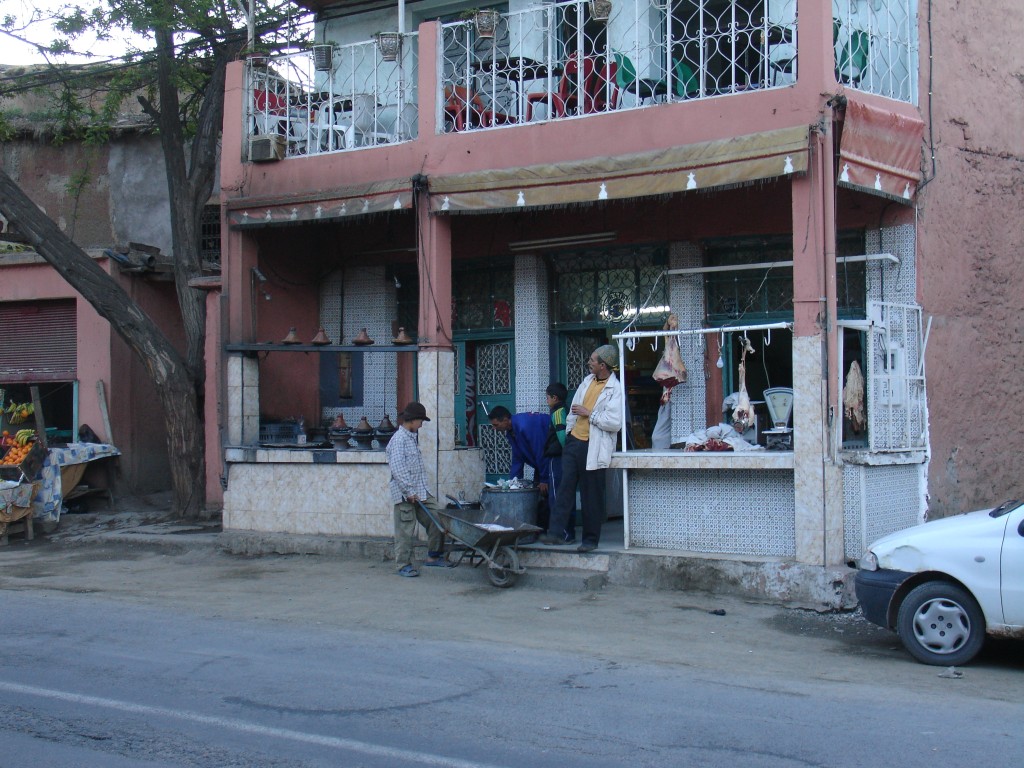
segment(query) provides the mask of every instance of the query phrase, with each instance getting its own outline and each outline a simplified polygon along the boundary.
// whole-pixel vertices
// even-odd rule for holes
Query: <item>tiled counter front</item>
[[[228,486],[224,496],[223,529],[281,533],[386,537],[393,535],[392,507],[388,494],[389,469],[384,451],[272,450],[230,447],[226,452],[228,471]]]
[[[795,506],[793,454],[786,452],[716,455],[707,453],[651,452],[641,451],[615,455],[612,468],[626,469],[628,486],[628,526],[629,546],[762,557],[793,557],[795,550]]]

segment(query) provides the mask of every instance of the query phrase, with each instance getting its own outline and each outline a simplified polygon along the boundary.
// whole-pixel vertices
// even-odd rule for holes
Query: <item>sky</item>
[[[118,40],[99,43],[93,39],[84,37],[74,43],[74,47],[94,54],[93,58],[86,56],[75,56],[63,57],[59,60],[66,63],[79,63],[89,61],[100,61],[122,55],[126,49],[125,40]],[[0,64],[20,65],[45,63],[45,58],[32,47],[21,43],[0,32]],[[3,0],[0,15],[15,15],[20,21],[31,17],[33,9],[38,9],[41,13],[51,12],[69,4],[68,0]],[[38,24],[23,35],[44,45],[52,42],[57,36],[49,25]],[[78,0],[80,5],[87,7],[96,4],[88,0]],[[138,39],[135,44],[144,47],[144,40]]]

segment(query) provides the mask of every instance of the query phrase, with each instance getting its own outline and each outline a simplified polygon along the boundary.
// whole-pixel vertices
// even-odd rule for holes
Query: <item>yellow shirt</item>
[[[583,398],[582,405],[589,410],[592,411],[596,403],[608,380],[599,380],[595,378],[590,384]],[[578,416],[571,434],[577,439],[584,441],[589,441],[590,425],[589,417]]]

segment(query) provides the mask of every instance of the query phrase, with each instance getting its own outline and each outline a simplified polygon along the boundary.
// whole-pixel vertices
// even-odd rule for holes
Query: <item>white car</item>
[[[919,525],[881,538],[872,544],[859,563],[855,583],[856,593],[864,616],[873,623],[896,631],[908,652],[922,663],[947,666],[960,665],[969,661],[980,651],[986,635],[1024,638],[1024,502],[1012,500],[990,510],[981,510]]]

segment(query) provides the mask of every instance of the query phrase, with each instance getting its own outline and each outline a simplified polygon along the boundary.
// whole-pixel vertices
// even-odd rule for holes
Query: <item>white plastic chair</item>
[[[359,144],[363,146],[394,142],[394,132],[386,129],[383,118],[386,108],[393,112],[395,108],[377,107],[372,94],[356,94],[353,98],[352,126],[357,137]]]
[[[317,112],[315,120],[311,125],[312,138],[319,151],[331,151],[335,149],[344,149],[355,145],[350,114],[334,112],[330,104],[324,104]]]

